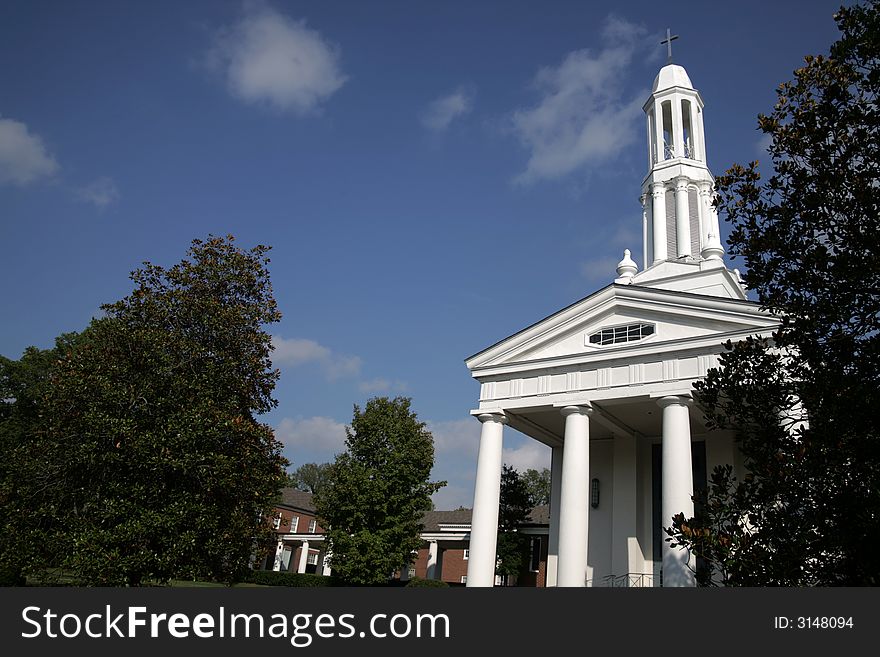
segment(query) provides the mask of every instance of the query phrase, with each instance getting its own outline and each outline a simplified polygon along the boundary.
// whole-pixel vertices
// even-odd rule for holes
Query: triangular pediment
[[[764,333],[778,325],[778,319],[759,308],[758,304],[746,300],[635,285],[613,284],[591,295],[467,359],[467,366],[472,370],[569,357],[601,358],[609,354],[642,350],[651,353],[681,350],[697,342],[714,341],[723,342],[730,336],[750,331]],[[604,330],[639,324],[650,325],[650,335],[634,341],[610,344],[597,344],[589,339]]]

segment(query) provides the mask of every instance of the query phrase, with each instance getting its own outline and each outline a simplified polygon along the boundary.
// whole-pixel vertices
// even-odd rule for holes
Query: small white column
[[[677,257],[687,256],[691,255],[690,221],[689,212],[688,187],[688,179],[684,177],[679,177],[675,179],[676,245]]]
[[[648,268],[650,265],[648,250],[649,244],[649,219],[648,214],[649,210],[649,206],[647,202],[647,194],[642,194],[639,199],[642,207],[642,225],[643,231],[642,244],[643,250],[642,254],[643,258],[643,270]]]
[[[563,407],[562,412],[565,417],[564,452],[560,501],[559,547],[557,585],[561,587],[584,587],[587,569],[589,470],[589,419],[592,409],[589,405]]]
[[[298,564],[297,572],[301,574],[306,572],[307,561],[309,553],[309,540],[302,540],[301,547],[300,556]]]
[[[666,260],[668,257],[667,253],[666,204],[665,197],[666,191],[663,183],[656,182],[652,184],[652,218],[653,240],[653,264]]]
[[[330,560],[331,552],[328,548],[324,554],[322,561],[322,576],[331,576],[331,569]]]
[[[663,119],[662,102],[655,99],[654,109],[655,108],[654,118],[655,122],[655,139],[657,158],[657,163],[662,163],[666,158],[666,145],[664,137],[664,127]],[[668,144],[672,148],[674,144]]]
[[[438,544],[436,540],[431,540],[429,543],[429,549],[427,562],[426,579],[436,579],[438,559]]]
[[[676,95],[670,99],[672,114],[673,138],[675,154],[676,159],[684,157],[685,151],[684,146],[683,123],[681,107],[681,99]]]
[[[467,581],[467,587],[493,587],[495,579],[495,567],[502,464],[503,426],[507,421],[501,413],[488,413],[477,416],[482,423],[471,527]]]
[[[275,556],[273,566],[273,571],[280,571],[282,567],[284,545],[283,541],[278,541],[277,543]]]
[[[702,182],[699,186],[699,191],[700,205],[702,212],[702,228],[705,236],[701,254],[704,259],[711,259],[718,260],[722,259],[724,251],[720,241],[720,227],[717,212],[713,206],[712,191],[712,185],[708,182]]]
[[[545,586],[554,588],[557,584],[559,538],[560,502],[563,456],[563,447],[555,447],[551,449],[550,502],[550,511],[548,545],[548,553],[546,567],[546,579]]]
[[[672,516],[682,512],[687,519],[694,515],[692,461],[690,424],[688,407],[692,402],[689,396],[681,395],[661,397],[658,402],[662,409],[662,505],[661,528],[672,526]],[[690,552],[681,548],[672,548],[667,541],[664,532],[662,547],[662,574],[664,587],[695,586],[694,574],[689,565]]]

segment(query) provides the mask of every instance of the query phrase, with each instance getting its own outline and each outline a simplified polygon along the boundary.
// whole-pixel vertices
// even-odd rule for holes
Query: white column
[[[560,500],[559,547],[557,585],[561,587],[584,587],[587,566],[589,471],[589,416],[593,408],[586,406],[565,406],[561,411],[565,417],[564,452]]]
[[[438,544],[436,540],[431,540],[429,543],[429,549],[427,562],[426,579],[436,579],[438,559]]]
[[[681,103],[681,98],[677,96],[674,96],[670,99],[672,110],[673,138],[675,146],[675,157],[680,158],[684,157],[684,144],[683,123]]]
[[[478,418],[482,423],[471,527],[467,582],[467,587],[493,587],[495,578],[496,542],[497,538],[502,462],[503,426],[507,420],[501,413],[482,414]]]
[[[652,218],[653,240],[653,263],[655,264],[667,259],[666,203],[665,198],[666,191],[663,183],[656,182],[652,184]]]
[[[309,540],[302,540],[300,556],[298,564],[297,572],[301,574],[306,572],[307,560],[309,552]]]
[[[676,245],[677,257],[687,256],[691,254],[690,224],[689,215],[688,186],[688,179],[684,177],[679,177],[675,179]]]
[[[611,534],[612,554],[611,573],[618,576],[628,573],[643,573],[643,564],[638,561],[638,550],[631,549],[637,544],[637,445],[635,435],[614,435],[613,440],[612,493],[612,530]]]
[[[663,121],[662,102],[655,99],[655,113],[654,117],[655,125],[655,142],[657,150],[657,163],[654,164],[662,163],[665,159],[665,147]],[[670,148],[674,145],[670,144]]]
[[[554,588],[557,584],[560,510],[560,502],[563,456],[563,447],[555,447],[551,449],[550,510],[548,545],[548,553],[546,567],[546,579],[545,586]]]
[[[331,576],[331,569],[330,560],[331,552],[328,547],[325,552],[322,561],[322,575],[327,576]]]
[[[694,508],[692,499],[693,485],[690,427],[688,406],[692,403],[690,397],[681,395],[661,397],[658,402],[662,409],[662,494],[661,527],[666,528],[672,526],[672,516],[682,512],[687,519],[693,516]],[[694,574],[689,566],[689,551],[679,548],[672,548],[663,533],[662,564],[663,587],[694,586]]]
[[[639,199],[642,207],[642,225],[643,231],[642,244],[643,250],[642,254],[643,258],[643,270],[648,268],[651,263],[648,250],[649,244],[649,219],[648,215],[649,211],[649,206],[647,200],[647,194],[642,194]]]
[[[284,545],[283,541],[278,541],[277,543],[275,557],[273,565],[273,571],[281,571],[283,553]]]
[[[720,240],[720,227],[717,212],[713,206],[712,191],[711,183],[707,182],[702,182],[699,186],[699,192],[700,204],[702,212],[702,229],[705,235],[701,254],[704,259],[721,259],[724,252]]]

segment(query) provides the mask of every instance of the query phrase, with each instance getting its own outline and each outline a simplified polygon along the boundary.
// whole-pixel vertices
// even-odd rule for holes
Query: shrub
[[[406,585],[408,587],[440,588],[449,588],[449,585],[445,581],[430,579],[424,579],[417,577],[412,577]]]
[[[302,587],[319,587],[340,586],[339,582],[335,577],[306,573],[297,573],[270,571],[252,571],[242,580],[249,583],[271,586]]]

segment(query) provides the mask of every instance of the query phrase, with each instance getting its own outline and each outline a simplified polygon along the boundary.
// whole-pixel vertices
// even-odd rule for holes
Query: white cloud
[[[439,453],[458,452],[471,456],[475,459],[478,452],[481,429],[481,423],[475,418],[464,418],[464,419],[436,422],[428,421],[426,424],[434,439],[435,450]]]
[[[433,131],[438,132],[446,130],[453,120],[470,112],[473,104],[473,91],[461,87],[452,93],[431,102],[422,114],[420,119],[423,126]]]
[[[535,440],[527,439],[517,448],[503,448],[503,462],[522,473],[531,468],[539,470],[550,467],[551,451],[549,447]]]
[[[30,132],[24,123],[10,119],[0,118],[0,185],[9,183],[19,186],[24,186],[41,178],[51,176],[60,168],[53,156],[49,153],[40,137]]]
[[[528,184],[539,180],[559,178],[579,169],[584,169],[606,163],[637,137],[637,119],[641,116],[642,94],[625,99],[621,83],[645,31],[643,27],[609,16],[601,34],[606,47],[596,52],[585,49],[569,53],[558,66],[542,68],[533,83],[542,95],[536,106],[515,111],[511,118],[513,132],[529,152],[529,160],[525,170],[516,177],[516,182]]]
[[[382,377],[360,382],[359,387],[360,391],[367,394],[390,392],[404,392],[408,387],[406,382],[398,380],[392,381]]]
[[[581,273],[586,280],[593,282],[597,281],[601,282],[603,281],[607,284],[612,282],[617,276],[616,268],[623,256],[622,250],[619,257],[607,257],[595,258],[581,264]]]
[[[283,418],[275,429],[276,438],[287,447],[297,447],[303,449],[336,453],[342,452],[345,447],[345,425],[326,417],[317,416],[308,418]]]
[[[473,504],[474,487],[448,484],[439,490],[432,496],[432,500],[437,510],[452,510],[460,507],[471,508]]]
[[[76,191],[77,197],[82,201],[91,203],[100,209],[102,209],[115,202],[121,197],[114,181],[108,177],[101,177]]]
[[[770,160],[769,149],[772,144],[773,136],[768,133],[762,133],[761,137],[757,140],[755,151],[759,158],[763,159]]]
[[[272,336],[272,343],[274,348],[273,361],[277,364],[295,367],[309,363],[315,363],[319,365],[329,381],[358,375],[362,366],[362,359],[357,356],[339,354],[313,340],[308,339],[292,338],[286,339],[279,336]]]
[[[213,49],[208,54],[208,66],[222,72],[230,93],[245,102],[266,105],[281,111],[290,111],[300,115],[312,113],[344,84],[347,78],[340,69],[338,47],[326,41],[319,32],[307,27],[305,22],[292,19],[261,2],[245,4],[244,14],[238,23],[219,32]]]

